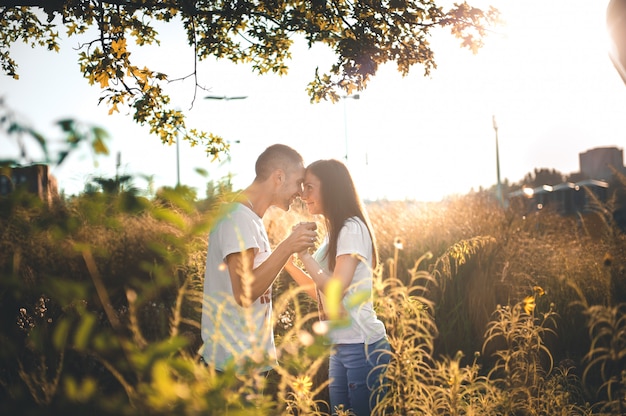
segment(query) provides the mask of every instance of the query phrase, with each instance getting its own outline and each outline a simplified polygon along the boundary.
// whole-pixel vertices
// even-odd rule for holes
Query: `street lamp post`
[[[246,96],[206,96],[203,98],[210,100],[225,100],[223,101],[238,100],[245,99],[248,97]]]
[[[500,173],[499,149],[498,136],[498,127],[495,116],[493,114],[492,119],[493,126],[495,133],[496,157],[497,182],[497,198],[500,204],[503,205],[503,201],[502,188]]]
[[[220,100],[224,101],[239,100],[243,100],[248,98],[248,96],[222,96],[208,95],[210,96],[205,96],[204,99],[209,100]],[[241,140],[233,140],[235,141],[226,140],[226,141],[229,145],[234,143],[235,144],[239,144]],[[227,158],[226,162],[230,165],[231,161],[232,161],[230,153],[229,152]],[[229,173],[229,178],[230,176],[230,171]]]
[[[216,96],[208,95],[210,96],[205,96],[204,99],[211,100],[221,100],[225,101],[238,100],[242,100],[248,98],[247,96]],[[234,141],[235,142],[226,141],[230,144],[231,143],[240,143],[239,139]],[[229,155],[229,159],[230,161],[230,157]]]
[[[347,122],[347,118],[346,99],[350,98],[356,100],[360,99],[360,95],[359,94],[356,94],[352,95],[342,96],[342,97],[344,104],[344,130],[345,152],[345,157],[346,165],[348,162],[348,143]]]
[[[179,137],[176,137],[176,169],[177,177],[176,186],[179,187],[180,185],[180,152]],[[204,98],[208,100],[221,100],[225,101],[246,99],[248,96],[205,96]],[[238,139],[235,143],[239,143]]]

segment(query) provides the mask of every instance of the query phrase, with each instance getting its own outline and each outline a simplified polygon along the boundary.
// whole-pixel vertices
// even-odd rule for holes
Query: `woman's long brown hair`
[[[329,247],[327,252],[329,269],[334,270],[336,259],[338,235],[347,218],[356,217],[361,219],[367,227],[372,243],[372,268],[376,268],[378,264],[378,251],[374,233],[362,202],[359,197],[348,169],[342,162],[334,159],[319,160],[310,164],[306,171],[311,173],[320,180],[320,188],[323,212],[329,237]]]

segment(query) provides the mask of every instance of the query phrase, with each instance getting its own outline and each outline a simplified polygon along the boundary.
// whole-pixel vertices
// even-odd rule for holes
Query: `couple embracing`
[[[331,409],[350,409],[356,416],[369,415],[384,392],[384,369],[390,358],[390,349],[384,324],[377,318],[372,301],[372,277],[378,263],[376,240],[365,210],[346,166],[338,160],[319,160],[305,167],[302,156],[289,146],[277,144],[267,148],[256,160],[254,181],[242,191],[210,232],[204,286],[204,297],[201,327],[203,344],[200,350],[201,359],[220,372],[230,365],[243,365],[246,355],[261,348],[269,363],[258,371],[267,372],[276,364],[272,317],[272,283],[284,268],[308,294],[318,301],[321,319],[328,319],[328,335],[331,345],[329,368]],[[296,224],[290,234],[272,250],[262,219],[267,209],[272,205],[287,211],[296,197],[305,202],[310,214],[321,216],[325,222],[326,236],[313,255],[309,250],[315,247],[317,235],[315,222]],[[324,296],[332,279],[340,283],[342,296]],[[324,310],[341,311],[341,316],[324,317]],[[333,299],[339,299],[340,305],[328,305]],[[297,255],[303,268],[293,263]],[[345,324],[335,324],[340,317]],[[362,299],[356,305],[351,299]]]

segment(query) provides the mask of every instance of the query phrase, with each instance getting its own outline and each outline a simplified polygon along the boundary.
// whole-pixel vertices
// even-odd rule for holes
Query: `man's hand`
[[[317,226],[315,222],[301,222],[293,227],[291,234],[285,239],[284,243],[288,245],[293,253],[298,253],[308,251],[308,249],[314,247],[317,240],[317,234],[316,230]]]

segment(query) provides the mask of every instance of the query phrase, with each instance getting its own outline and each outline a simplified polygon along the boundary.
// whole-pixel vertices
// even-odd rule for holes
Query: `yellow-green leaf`
[[[339,279],[335,277],[331,277],[326,284],[324,290],[327,301],[325,305],[328,316],[332,320],[339,320],[341,313],[341,307],[340,307],[343,295],[342,292],[342,285]]]

